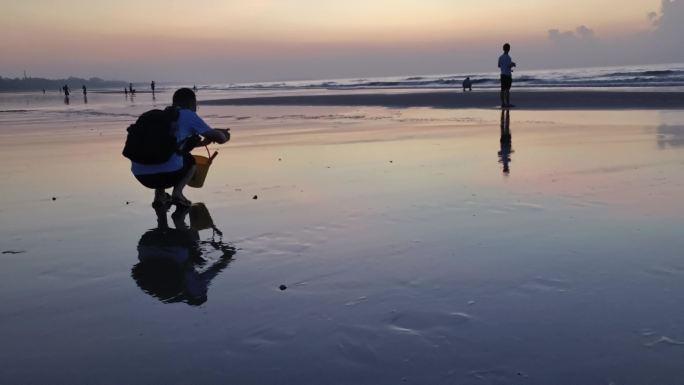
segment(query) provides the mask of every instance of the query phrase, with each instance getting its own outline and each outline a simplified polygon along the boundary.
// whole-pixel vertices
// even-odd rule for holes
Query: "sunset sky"
[[[501,44],[509,40],[513,46],[512,54],[522,69],[534,69],[605,65],[666,63],[684,61],[684,47],[681,42],[684,31],[684,0],[414,0],[248,0],[199,0],[195,2],[168,0],[130,0],[108,1],[65,0],[58,2],[44,0],[2,1],[0,76],[20,76],[24,70],[35,77],[98,76],[112,79],[204,82],[215,81],[234,82],[463,72],[468,71],[494,71]]]

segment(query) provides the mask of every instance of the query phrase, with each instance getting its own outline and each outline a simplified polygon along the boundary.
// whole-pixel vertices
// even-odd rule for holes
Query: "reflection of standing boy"
[[[505,108],[514,106],[510,104],[510,91],[512,84],[512,68],[516,66],[509,55],[510,48],[510,44],[506,43],[503,47],[504,52],[499,58],[498,62],[498,66],[501,71],[501,107]]]
[[[503,171],[504,175],[509,175],[510,171],[509,164],[512,160],[511,159],[511,154],[514,152],[512,148],[512,139],[510,129],[510,110],[501,110],[501,127],[500,146],[500,150],[498,153],[499,159],[499,163],[503,163]]]

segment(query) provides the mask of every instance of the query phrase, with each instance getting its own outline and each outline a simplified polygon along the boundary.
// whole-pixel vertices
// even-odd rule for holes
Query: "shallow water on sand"
[[[501,136],[501,111],[473,110],[201,107],[200,114],[217,127],[232,126],[233,142],[220,147],[204,188],[185,191],[198,205],[187,212],[154,213],[150,193],[135,182],[120,154],[125,126],[150,104],[99,107],[87,113],[40,109],[0,114],[1,199],[0,286],[1,383],[60,383],[423,384],[679,384],[684,347],[684,264],[682,260],[684,116],[681,112],[510,112],[510,140]]]

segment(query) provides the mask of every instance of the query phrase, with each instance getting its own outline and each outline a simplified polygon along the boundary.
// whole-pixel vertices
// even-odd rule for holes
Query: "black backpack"
[[[156,109],[145,112],[139,117],[135,123],[129,126],[127,130],[128,134],[122,155],[134,162],[147,165],[165,163],[173,154],[178,152],[178,147],[173,123],[177,121],[179,116],[178,110],[173,107],[168,107],[163,110]]]

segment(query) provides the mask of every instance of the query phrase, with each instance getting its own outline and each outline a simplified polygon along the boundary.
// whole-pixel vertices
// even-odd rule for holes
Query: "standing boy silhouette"
[[[501,71],[501,91],[500,95],[501,101],[501,108],[507,108],[514,107],[514,105],[510,104],[510,91],[512,84],[512,68],[516,66],[509,55],[510,48],[510,44],[506,43],[503,47],[504,53],[499,57],[498,62],[498,66]]]

